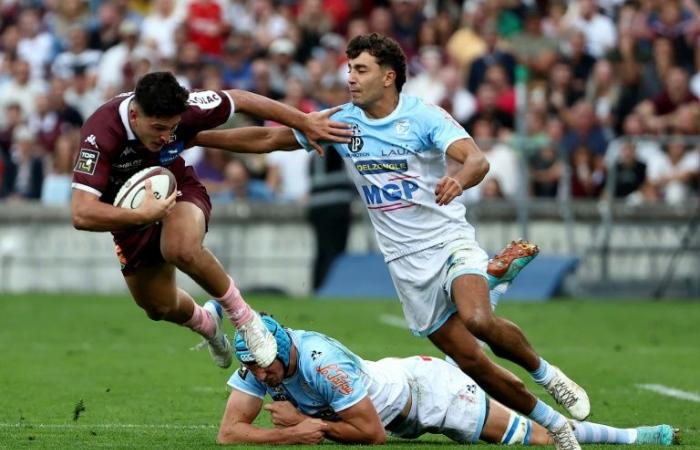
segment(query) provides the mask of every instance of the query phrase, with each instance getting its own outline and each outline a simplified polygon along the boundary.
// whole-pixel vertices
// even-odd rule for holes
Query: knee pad
[[[510,415],[508,425],[504,434],[501,439],[501,444],[510,445],[520,444],[524,445],[528,445],[529,443],[532,430],[532,424],[530,420],[510,410]]]

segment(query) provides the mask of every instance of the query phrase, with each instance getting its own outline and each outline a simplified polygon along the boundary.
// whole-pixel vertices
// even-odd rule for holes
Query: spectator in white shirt
[[[613,21],[608,17],[598,12],[598,6],[596,0],[578,0],[579,15],[574,21],[573,26],[582,31],[585,35],[589,53],[596,58],[601,58],[616,45],[616,30]]]

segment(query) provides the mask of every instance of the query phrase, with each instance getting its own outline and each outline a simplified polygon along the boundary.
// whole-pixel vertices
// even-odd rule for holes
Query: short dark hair
[[[396,72],[396,77],[395,84],[399,93],[406,80],[406,57],[398,42],[389,37],[374,33],[356,36],[347,44],[346,55],[351,59],[357,58],[362,52],[366,52],[375,57],[379,65],[389,67]]]
[[[179,84],[175,77],[169,72],[153,72],[145,75],[138,81],[135,90],[135,100],[146,116],[153,117],[171,117],[184,113],[188,107],[189,92]]]

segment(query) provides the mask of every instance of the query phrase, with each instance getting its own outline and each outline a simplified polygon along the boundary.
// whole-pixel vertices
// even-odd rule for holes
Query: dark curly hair
[[[138,81],[135,90],[135,98],[136,102],[141,108],[146,116],[153,117],[171,117],[184,113],[188,106],[189,92],[179,84],[175,77],[169,72],[153,72],[145,75]]]
[[[406,57],[398,42],[391,38],[375,33],[357,36],[350,41],[347,46],[346,53],[347,57],[351,59],[357,58],[362,52],[366,52],[376,58],[377,62],[380,66],[388,67],[396,72],[396,77],[395,84],[399,93],[406,80]]]

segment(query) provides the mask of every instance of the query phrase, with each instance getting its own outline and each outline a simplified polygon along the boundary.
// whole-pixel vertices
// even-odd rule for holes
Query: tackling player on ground
[[[206,190],[191,167],[187,167],[179,155],[189,144],[196,144],[196,133],[222,125],[237,111],[301,128],[313,142],[321,138],[347,142],[346,126],[328,120],[328,115],[306,115],[295,109],[264,97],[241,90],[189,92],[180,86],[172,74],[164,72],[146,74],[138,83],[134,92],[120,95],[107,102],[87,119],[81,131],[81,146],[73,180],[72,214],[74,226],[82,230],[112,232],[123,275],[134,300],[154,320],[164,320],[188,327],[205,338],[215,361],[220,367],[228,367],[232,360],[231,345],[220,328],[224,311],[241,334],[262,367],[271,364],[276,351],[275,341],[246,302],[215,256],[202,245],[212,206]],[[145,199],[140,207],[132,210],[112,206],[113,199],[124,181],[144,167],[165,166],[175,174],[178,190],[167,198],[155,199],[147,182]],[[186,273],[220,303],[210,302],[203,307],[197,304],[188,293],[176,286],[176,267]]]
[[[474,228],[465,220],[465,208],[461,203],[452,201],[465,190],[479,183],[488,171],[488,162],[466,131],[444,110],[414,97],[399,94],[406,78],[406,59],[398,44],[390,38],[373,34],[355,37],[347,46],[351,101],[332,114],[333,119],[352,124],[353,138],[349,144],[329,144],[324,147],[338,152],[367,207],[381,249],[401,302],[406,320],[414,334],[427,337],[497,401],[531,418],[549,430],[558,448],[575,450],[579,448],[566,418],[535,397],[515,375],[490,360],[479,346],[478,340],[486,342],[496,355],[511,360],[529,371],[536,382],[544,387],[576,419],[583,420],[590,414],[590,403],[584,390],[536,353],[520,329],[513,323],[494,314],[489,303],[489,283],[510,281],[513,274],[506,270],[489,280],[486,271],[488,255],[477,244]],[[301,133],[282,128],[278,129],[249,128],[220,132],[204,132],[198,138],[203,145],[234,151],[258,153],[278,149],[295,149],[301,144],[308,149],[313,149]],[[446,154],[463,165],[453,176],[446,176]],[[531,258],[533,249],[526,245],[512,245],[512,253]]]

